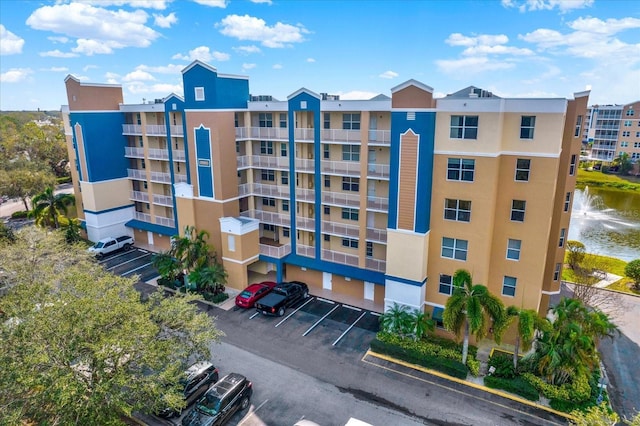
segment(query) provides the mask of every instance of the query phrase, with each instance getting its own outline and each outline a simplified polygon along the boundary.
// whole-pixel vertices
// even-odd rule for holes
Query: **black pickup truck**
[[[270,293],[258,301],[255,306],[258,311],[265,315],[272,315],[283,316],[287,307],[290,307],[299,301],[308,298],[309,294],[308,286],[304,283],[295,281],[278,284]]]

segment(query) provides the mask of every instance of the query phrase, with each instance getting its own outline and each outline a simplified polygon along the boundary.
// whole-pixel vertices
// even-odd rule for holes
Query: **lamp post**
[[[601,375],[598,385],[599,389],[599,393],[596,401],[599,406],[602,403],[603,399],[603,394],[602,396],[603,389],[607,384],[608,381],[606,377],[602,376]]]

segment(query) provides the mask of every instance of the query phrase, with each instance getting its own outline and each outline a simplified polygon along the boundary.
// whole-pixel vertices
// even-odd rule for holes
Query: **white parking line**
[[[381,315],[381,314],[374,312],[370,311],[369,313],[375,316],[376,316],[380,317]]]
[[[365,316],[367,312],[365,311],[357,319],[332,343],[332,346],[334,346],[350,331],[361,318]]]
[[[254,314],[249,317],[249,319],[252,319],[261,313],[258,311],[257,310]]]
[[[99,260],[98,264],[106,263],[104,262],[108,261],[112,259],[115,259],[119,257],[123,256],[129,252],[125,251],[121,253],[111,257],[105,258],[103,255],[103,258]]]
[[[138,270],[146,267],[152,264],[151,262],[148,263],[141,266],[126,272],[120,275],[124,276],[129,274]]]
[[[108,271],[113,269],[119,266],[124,265],[127,263],[143,258],[148,256],[148,254],[143,254],[143,255],[126,261],[118,264],[106,269]]]
[[[303,332],[303,336],[305,336],[309,333],[322,321],[328,316],[335,310],[341,306],[339,305],[337,305],[333,308],[319,320],[315,323],[304,333]]]
[[[312,297],[306,302],[302,305],[296,309],[284,318],[278,323],[275,326],[276,328],[284,322],[298,311],[307,304],[316,298]]]
[[[328,303],[333,304],[337,303],[336,302],[326,299],[318,297],[316,297],[317,300]]]
[[[238,426],[242,425],[246,420],[247,420],[263,406],[268,402],[268,399],[263,402],[256,408],[253,410],[250,409],[250,410],[247,414],[238,424]]]
[[[343,304],[342,306],[346,308],[360,312],[362,311],[362,309],[348,305]]]

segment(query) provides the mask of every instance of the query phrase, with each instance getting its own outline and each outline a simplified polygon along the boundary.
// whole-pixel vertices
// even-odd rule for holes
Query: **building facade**
[[[300,280],[308,283],[312,292],[362,306],[383,309],[397,303],[428,311],[438,320],[451,292],[454,271],[463,268],[471,272],[476,283],[483,283],[506,303],[546,313],[549,295],[558,293],[589,92],[576,93],[574,99],[504,99],[473,86],[436,100],[431,87],[412,79],[371,100],[346,100],[300,88],[282,102],[267,96],[251,96],[247,77],[220,74],[212,66],[196,61],[183,70],[184,98],[173,94],[150,103],[134,105],[123,104],[121,87],[81,83],[71,75],[65,79],[69,104],[63,108],[78,210],[91,240],[123,232],[134,236],[137,241],[160,250],[169,248],[171,236],[181,232],[187,224],[210,233],[210,241],[229,274],[229,287],[242,288],[255,276],[274,273],[277,280]]]
[[[637,163],[640,158],[640,100],[636,102],[624,105],[607,105],[601,106],[597,105],[589,107],[587,111],[588,120],[585,124],[584,142],[591,144],[591,152],[587,159],[601,161],[610,162],[625,152],[633,163]]]

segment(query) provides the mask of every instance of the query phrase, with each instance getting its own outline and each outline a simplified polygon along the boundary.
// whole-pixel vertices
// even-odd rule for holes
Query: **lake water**
[[[582,242],[586,247],[587,252],[613,257],[628,261],[640,258],[640,193],[636,194],[600,188],[593,188],[585,187],[585,189],[576,188],[574,196],[571,221],[569,231],[568,239]]]

